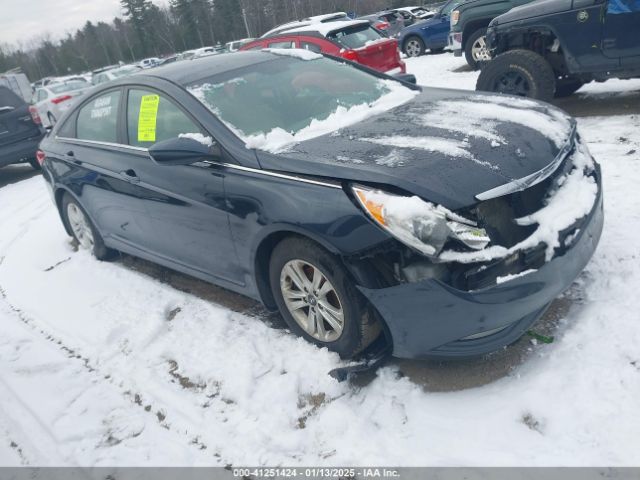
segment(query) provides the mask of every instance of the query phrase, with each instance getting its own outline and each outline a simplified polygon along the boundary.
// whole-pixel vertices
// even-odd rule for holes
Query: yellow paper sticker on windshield
[[[138,126],[138,142],[156,142],[156,134],[157,116],[160,97],[157,95],[146,95],[141,98]]]

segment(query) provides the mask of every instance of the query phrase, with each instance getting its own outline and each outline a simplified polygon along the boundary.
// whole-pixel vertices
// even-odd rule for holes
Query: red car
[[[397,40],[385,37],[366,21],[362,20],[353,21],[335,21],[327,23],[302,23],[284,31],[258,39],[244,46],[239,50],[257,50],[265,48],[299,48],[343,58],[362,64],[376,70],[390,74],[406,72],[406,67],[400,56]]]

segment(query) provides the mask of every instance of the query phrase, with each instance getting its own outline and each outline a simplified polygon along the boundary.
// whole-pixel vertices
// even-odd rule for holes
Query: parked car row
[[[359,53],[370,48],[358,37],[375,31],[367,21],[338,20],[294,26],[261,39],[253,50],[158,67],[99,86],[66,111],[40,146],[38,159],[64,230],[82,247],[104,261],[118,251],[141,257],[262,301],[269,309],[279,311],[293,333],[349,359],[379,339],[384,350],[405,358],[478,356],[499,349],[518,340],[582,271],[596,248],[603,226],[601,172],[576,130],[575,121],[548,104],[470,92],[424,88],[386,76],[342,58],[290,49],[310,39]],[[486,129],[473,137],[424,118],[452,103],[467,114],[463,120]],[[262,50],[263,42],[286,41],[290,47]],[[397,40],[376,37],[373,46],[395,46]],[[579,202],[564,202],[581,191]]]
[[[240,50],[260,50],[265,48],[282,49],[291,49],[298,48],[343,58],[363,64],[381,72],[396,73],[406,73],[406,65],[401,59],[396,39],[389,38],[376,29],[365,19],[351,20],[346,17],[341,17],[328,20],[324,19],[317,21],[307,19],[300,22],[287,24],[286,28],[278,28],[258,39],[243,46]]]

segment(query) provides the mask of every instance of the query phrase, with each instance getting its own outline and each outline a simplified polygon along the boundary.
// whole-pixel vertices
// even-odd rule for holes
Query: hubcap
[[[299,260],[291,260],[283,267],[280,277],[280,287],[287,308],[294,319],[302,329],[314,338],[323,342],[334,342],[341,336],[344,326],[344,314],[341,301],[334,287],[320,269],[305,261]]]
[[[89,250],[93,248],[94,242],[93,233],[86,217],[79,207],[74,203],[69,203],[67,209],[67,216],[74,235],[82,248]]]
[[[413,39],[408,41],[405,48],[406,52],[406,54],[410,57],[416,57],[420,55],[421,50],[421,46],[418,40]]]
[[[519,72],[515,71],[508,71],[495,80],[493,91],[506,94],[525,97],[529,97],[531,93],[531,87],[528,80]]]
[[[477,62],[483,62],[490,61],[491,57],[487,48],[486,41],[486,37],[482,36],[477,39],[474,43],[472,47],[472,55],[473,59]]]

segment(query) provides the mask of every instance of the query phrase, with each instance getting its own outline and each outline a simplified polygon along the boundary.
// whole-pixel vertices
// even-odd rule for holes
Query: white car
[[[157,66],[161,63],[161,59],[160,59],[156,57],[152,57],[141,60],[138,65],[142,68],[147,69],[152,68]]]
[[[53,83],[37,88],[34,97],[34,104],[37,109],[41,119],[51,126],[55,125],[58,118],[72,105],[75,98],[82,95],[93,86],[86,81],[72,80],[67,82]]]
[[[246,39],[242,39],[226,43],[225,48],[227,52],[232,53],[237,52],[242,46],[251,42],[256,39],[252,38],[244,38]]]
[[[406,23],[407,21],[414,22],[428,19],[434,16],[435,12],[427,9],[426,7],[416,6],[411,6],[407,7],[403,7],[392,9],[396,12],[402,15]]]
[[[142,70],[141,66],[135,65],[126,65],[121,67],[109,69],[93,75],[92,82],[93,85],[98,85],[123,77],[133,74]]]
[[[303,19],[304,20],[295,21],[283,24],[263,34],[260,38],[264,38],[293,28],[304,27],[318,23],[327,23],[337,21],[348,21],[350,19],[345,12],[336,12],[334,13],[314,16]]]
[[[208,56],[215,55],[219,53],[216,49],[215,47],[210,46],[208,47],[204,47],[194,50],[194,53],[191,59],[194,59]]]

